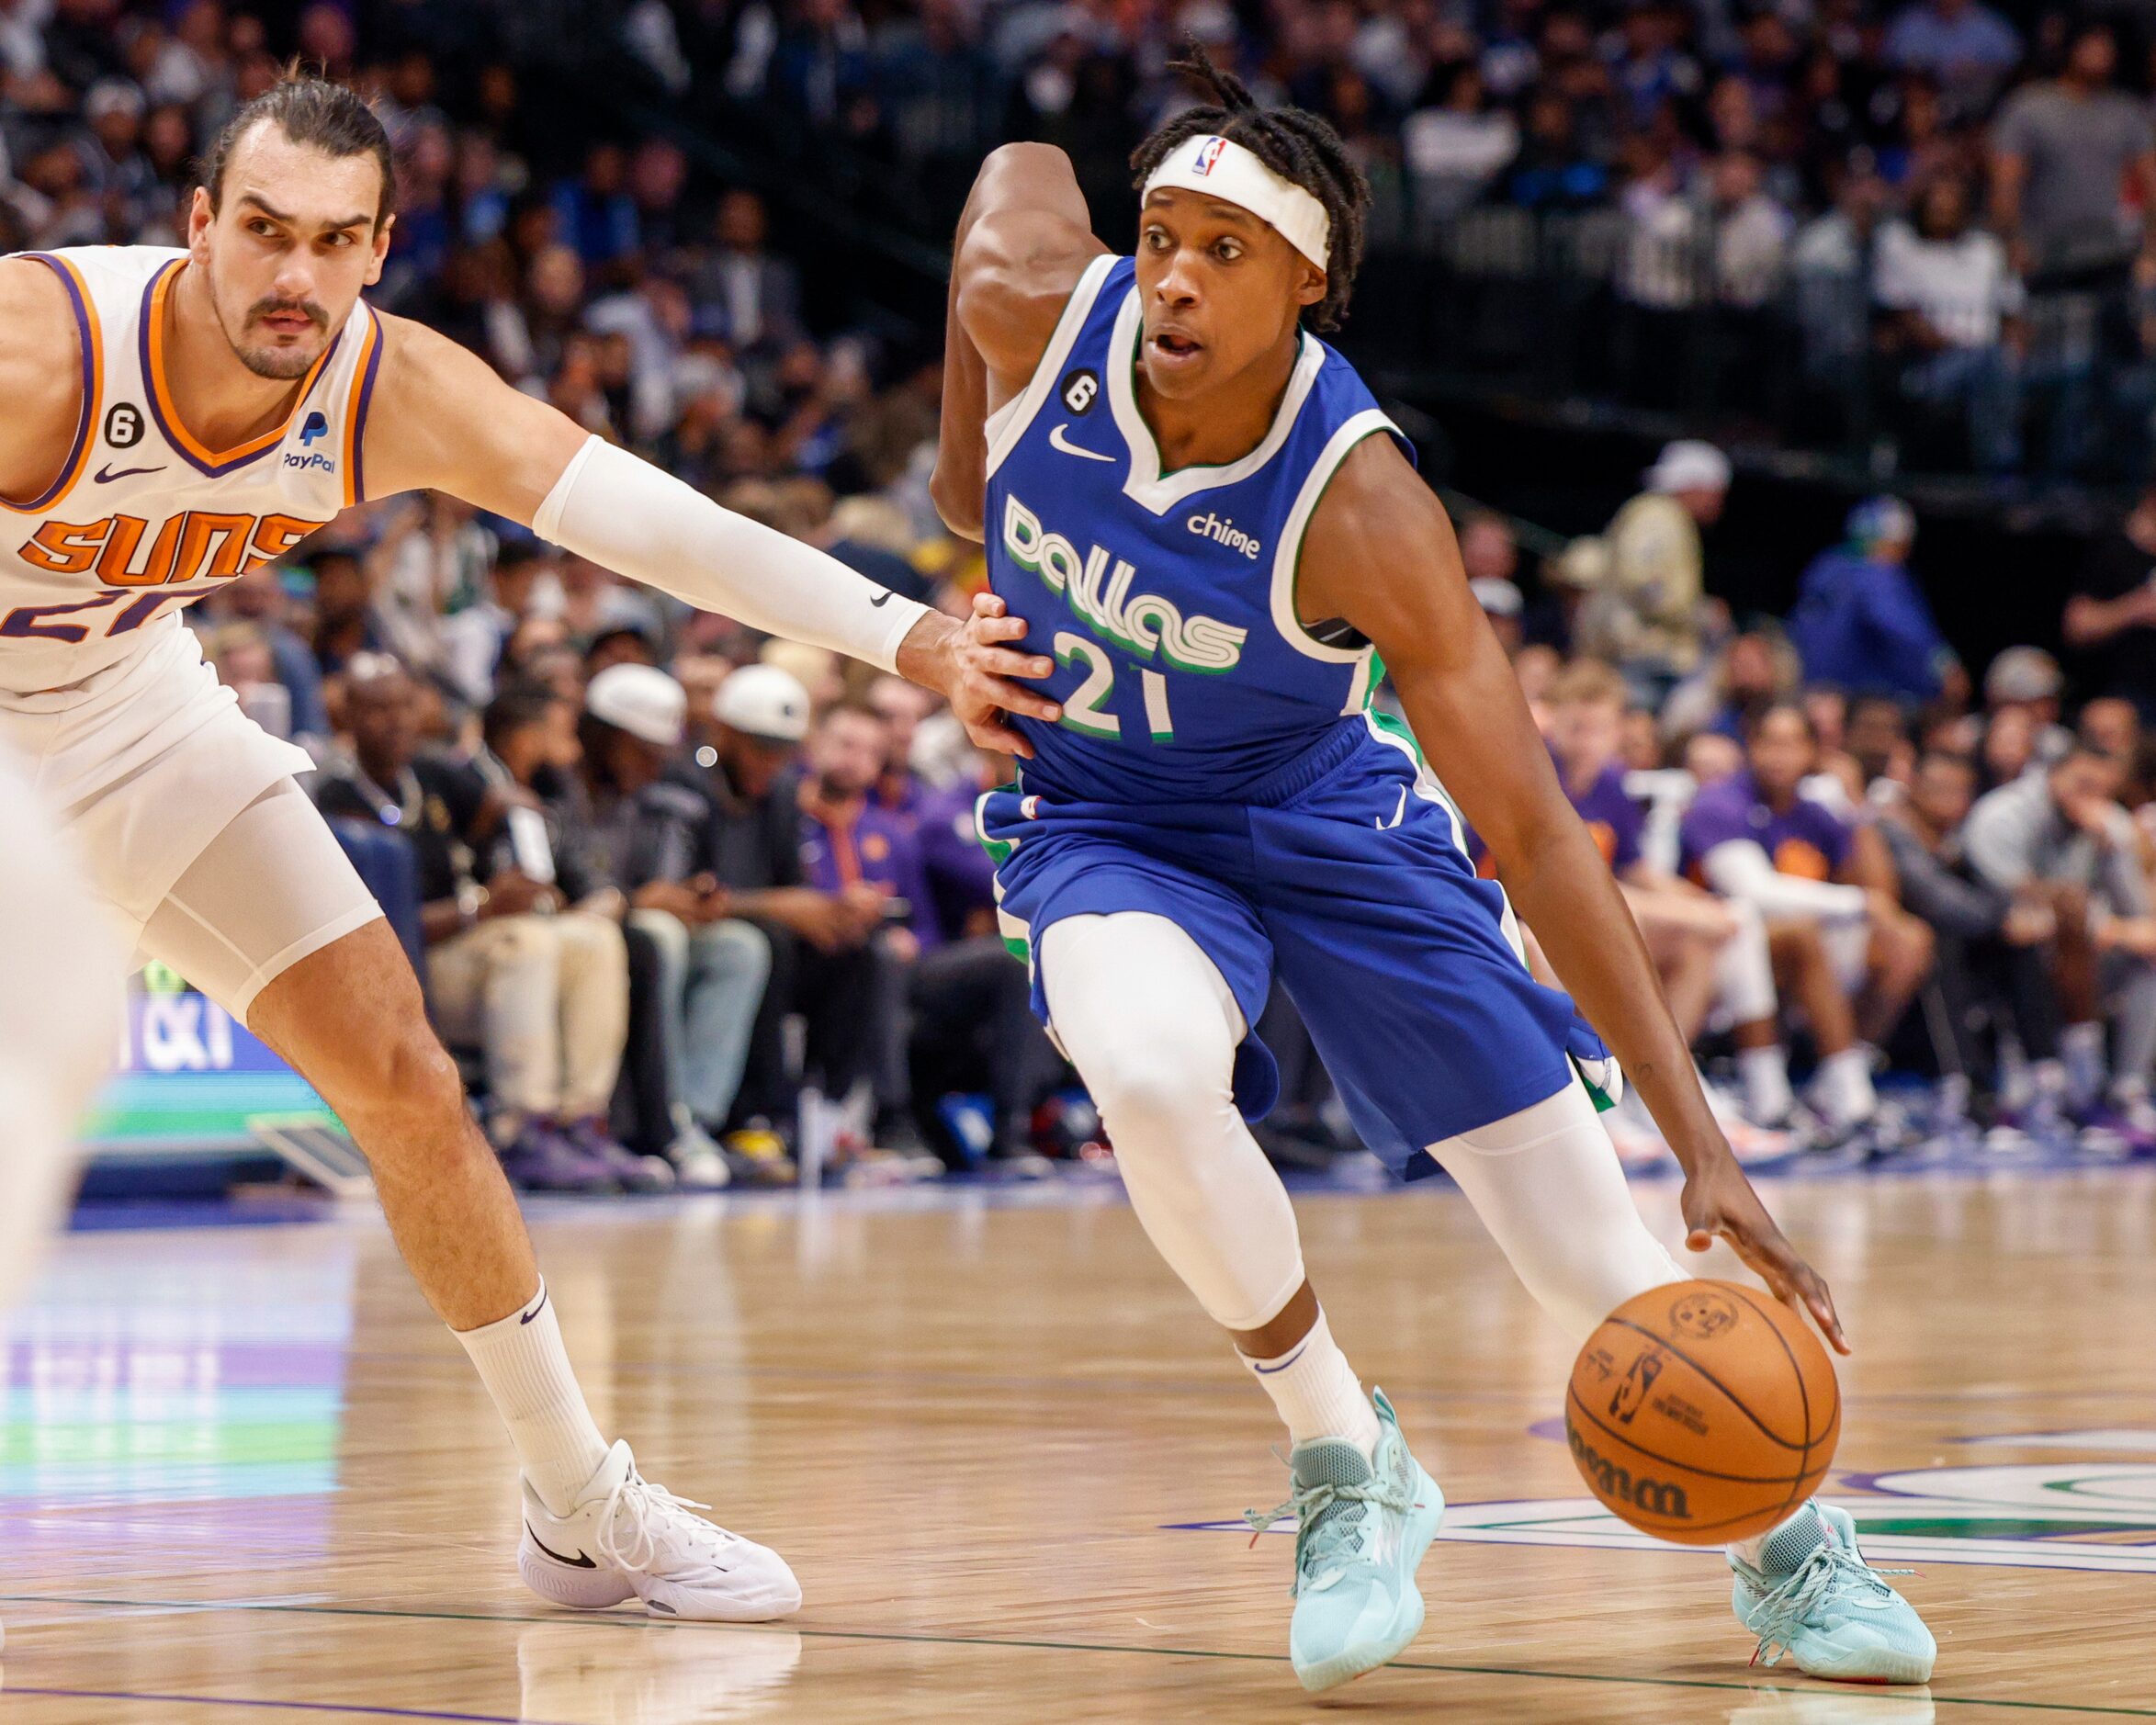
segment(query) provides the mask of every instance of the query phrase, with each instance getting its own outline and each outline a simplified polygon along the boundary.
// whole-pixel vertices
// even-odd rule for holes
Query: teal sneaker
[[[1296,1446],[1290,1457],[1293,1490],[1288,1502],[1268,1514],[1252,1513],[1247,1517],[1259,1532],[1284,1516],[1298,1522],[1290,1655],[1304,1689],[1315,1693],[1349,1681],[1389,1662],[1408,1645],[1422,1627],[1426,1611],[1414,1575],[1439,1525],[1444,1508],[1441,1492],[1407,1449],[1392,1405],[1380,1390],[1371,1398],[1383,1429],[1373,1465],[1352,1442],[1327,1439]]]
[[[1759,1640],[1753,1663],[1773,1665],[1786,1653],[1809,1675],[1847,1682],[1921,1684],[1930,1679],[1936,1658],[1936,1640],[1914,1609],[1880,1578],[1883,1573],[1868,1566],[1858,1550],[1852,1519],[1846,1511],[1813,1500],[1767,1539],[1758,1569],[1731,1554],[1735,1616]]]

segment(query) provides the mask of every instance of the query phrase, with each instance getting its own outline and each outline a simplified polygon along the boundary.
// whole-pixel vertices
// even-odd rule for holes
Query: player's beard
[[[267,297],[253,302],[243,318],[239,336],[225,329],[229,345],[243,366],[257,376],[277,380],[294,380],[306,375],[320,355],[327,337],[327,314],[318,302]],[[273,312],[302,310],[311,321],[323,340],[305,349],[253,344],[245,339],[258,318]]]

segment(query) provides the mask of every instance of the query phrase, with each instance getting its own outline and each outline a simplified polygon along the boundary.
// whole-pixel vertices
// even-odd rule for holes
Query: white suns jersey
[[[290,413],[279,426],[231,449],[208,449],[185,426],[163,375],[168,293],[186,265],[186,253],[157,247],[94,246],[21,255],[53,270],[69,291],[79,333],[79,352],[53,359],[81,366],[83,410],[57,478],[38,498],[0,501],[0,695],[56,691],[118,663],[179,627],[178,611],[220,583],[282,554],[365,495],[360,441],[382,347],[382,328],[371,310],[357,302],[299,389]]]

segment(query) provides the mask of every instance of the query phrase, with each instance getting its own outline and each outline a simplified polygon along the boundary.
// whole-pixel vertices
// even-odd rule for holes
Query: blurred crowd
[[[1710,444],[1671,444],[1607,526],[1527,571],[1507,521],[1482,513],[1461,523],[1462,555],[1479,600],[1507,648],[1568,795],[1605,852],[1660,969],[1672,1009],[1722,1082],[1709,1087],[1742,1153],[1804,1148],[1870,1157],[1975,1143],[2004,1155],[2066,1148],[2105,1156],[2156,1153],[2156,741],[2145,727],[2156,709],[2156,487],[2100,542],[2061,597],[2060,637],[2073,648],[2077,702],[2057,657],[2031,645],[2007,648],[1974,682],[1942,633],[1911,566],[1917,521],[1900,499],[1875,497],[1851,511],[1844,541],[1812,558],[1789,617],[1735,617],[1707,592],[1708,551],[1733,478],[1726,457]],[[1645,1162],[1666,1155],[1637,1105],[1611,1122],[1621,1150]],[[1791,1047],[1800,1040],[1812,1075],[1800,1093],[1790,1085]]]
[[[1029,1009],[1026,967],[1001,941],[971,802],[1004,775],[921,691],[683,608],[443,498],[367,504],[284,564],[237,579],[190,615],[248,712],[317,756],[314,792],[406,940],[512,1173],[534,1189],[606,1191],[841,1176],[906,1180],[976,1167],[1032,1178],[1099,1152],[1097,1122]],[[2143,326],[2112,312],[2149,287],[2150,121],[2111,28],[2004,18],[1973,0],[1799,6],[1336,5],[669,5],[649,0],[603,17],[650,78],[681,99],[772,114],[900,163],[965,160],[1009,134],[1065,143],[1097,201],[1128,197],[1121,158],[1140,130],[1185,98],[1162,71],[1170,39],[1192,33],[1271,93],[1325,110],[1354,141],[1399,223],[1438,229],[1480,213],[1602,213],[1628,224],[1609,259],[1639,353],[1693,310],[1795,308],[1808,365],[1868,365],[1890,350],[1911,396],[1954,404],[1986,464],[2019,471],[2036,384],[2078,406],[2048,423],[2069,467],[2143,385],[2116,356]],[[1675,443],[1601,532],[1532,563],[1499,514],[1462,517],[1462,554],[1575,797],[1619,874],[1733,1134],[1753,1149],[1893,1154],[1965,1128],[2003,1152],[2058,1142],[2103,1155],[2156,1149],[2156,933],[2146,718],[2156,715],[2156,491],[2098,545],[2060,619],[2073,678],[2037,648],[2012,648],[1973,679],[1943,637],[1911,569],[1914,516],[1891,496],[1868,501],[1812,565],[1788,620],[1735,617],[1713,596],[1712,531],[1733,476],[1719,448]],[[935,356],[807,320],[802,257],[781,254],[757,193],[703,175],[662,135],[618,142],[587,112],[535,112],[503,16],[474,4],[305,5],[277,23],[210,1],[0,0],[0,247],[179,239],[192,154],[293,49],[373,88],[398,142],[401,214],[379,302],[435,323],[587,426],[891,587],[959,612],[982,577],[977,552],[945,536],[927,496],[939,383]],[[1284,999],[1259,1027],[1282,1064],[1284,1100],[1262,1137],[1282,1162],[1323,1164],[1354,1145],[1324,1074]],[[1666,1154],[1635,1109],[1615,1125],[1639,1161]]]

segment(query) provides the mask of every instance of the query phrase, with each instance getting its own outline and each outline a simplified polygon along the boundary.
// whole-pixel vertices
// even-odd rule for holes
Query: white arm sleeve
[[[870,581],[823,552],[722,507],[661,469],[593,435],[579,449],[533,517],[534,534],[593,562],[673,595],[700,609],[723,613],[755,629],[831,649],[892,672],[897,648],[928,608]]]
[[[1838,920],[1863,916],[1868,905],[1861,887],[1808,880],[1777,871],[1761,846],[1751,840],[1731,840],[1712,847],[1701,860],[1701,868],[1709,885],[1720,894],[1749,903],[1766,916]]]

